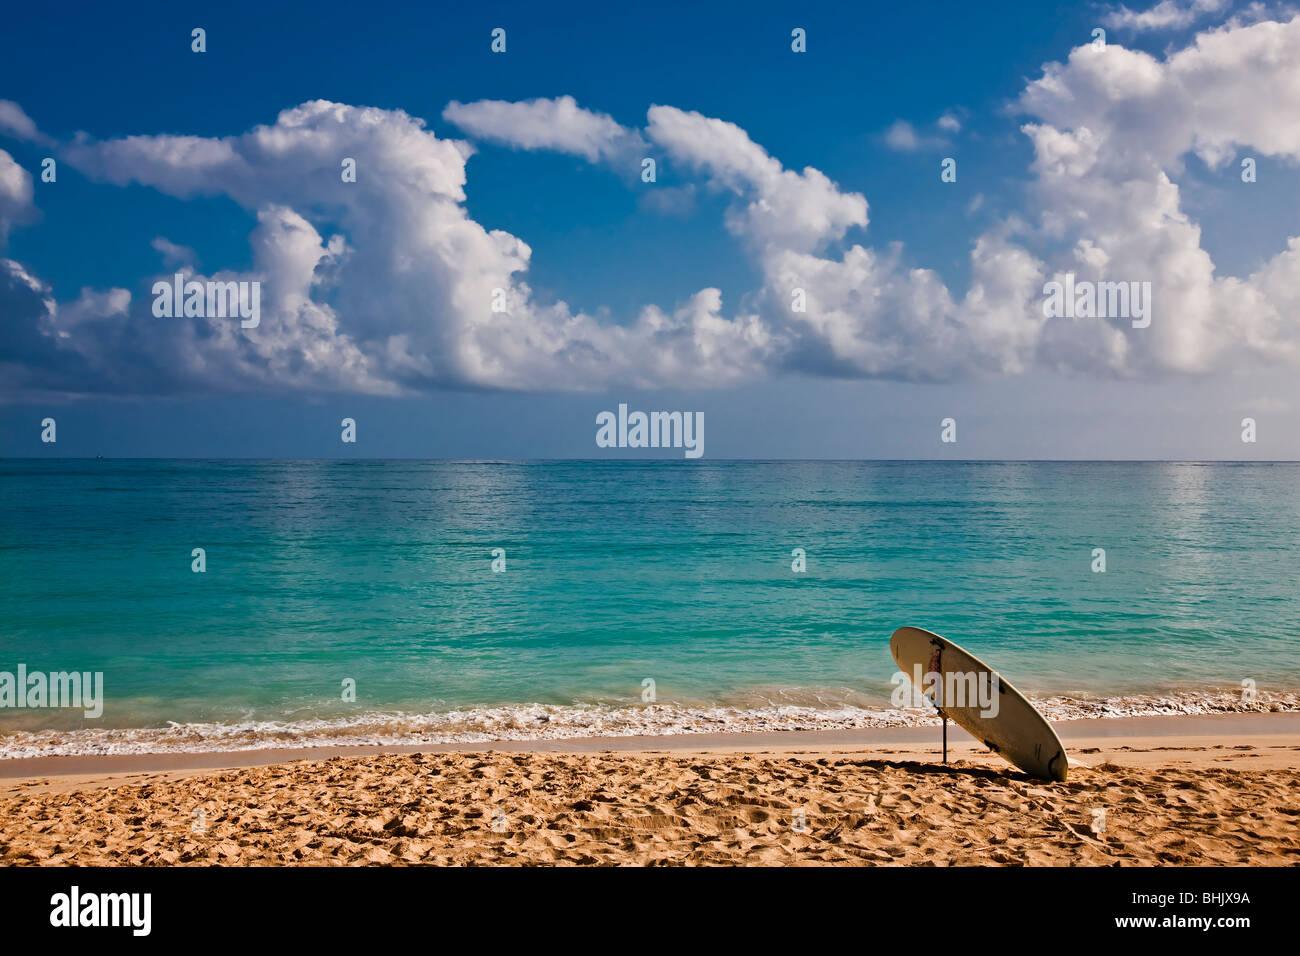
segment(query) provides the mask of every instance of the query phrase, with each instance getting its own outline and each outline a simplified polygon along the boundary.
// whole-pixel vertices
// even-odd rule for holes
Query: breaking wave
[[[933,725],[939,722],[934,712],[869,707],[855,704],[769,704],[758,706],[695,706],[662,702],[638,705],[623,704],[523,705],[466,708],[426,714],[374,713],[342,718],[193,723],[171,723],[161,727],[15,731],[0,735],[0,759],[82,755],[173,753],[351,746],[407,746],[691,734],[865,729]],[[1254,702],[1242,701],[1240,692],[1207,691],[1092,699],[1057,696],[1033,700],[1036,706],[1052,721],[1143,716],[1300,711],[1300,693],[1260,693]]]

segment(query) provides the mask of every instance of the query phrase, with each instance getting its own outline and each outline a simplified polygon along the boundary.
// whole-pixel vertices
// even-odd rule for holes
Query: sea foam
[[[0,735],[0,759],[58,756],[197,752],[352,746],[406,746],[561,740],[614,737],[789,731],[821,731],[938,725],[934,711],[875,708],[845,704],[836,706],[769,705],[752,707],[683,705],[661,702],[641,705],[574,704],[570,705],[533,704],[459,709],[430,714],[370,713],[347,718],[295,720],[249,720],[226,723],[171,723],[164,727],[21,731]],[[1147,716],[1300,711],[1300,694],[1260,692],[1253,702],[1242,701],[1240,692],[1208,691],[1163,695],[1136,695],[1095,699],[1057,696],[1033,700],[1036,706],[1052,721]]]

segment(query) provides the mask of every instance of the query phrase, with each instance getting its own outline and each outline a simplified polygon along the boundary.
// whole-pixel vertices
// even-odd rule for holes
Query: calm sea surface
[[[0,708],[0,754],[250,746],[332,740],[468,739],[757,727],[836,726],[910,719],[890,708],[890,631],[905,623],[930,628],[964,645],[1045,706],[1114,712],[1207,706],[1239,696],[1244,678],[1281,700],[1300,689],[1300,465],[1175,463],[166,461],[0,460],[0,670],[103,672],[104,712],[98,720],[73,710]],[[191,571],[194,548],[206,550],[206,573]],[[806,572],[792,572],[793,549],[805,550]],[[493,549],[504,549],[505,572],[493,572]],[[1093,572],[1096,548],[1105,549],[1105,573]]]

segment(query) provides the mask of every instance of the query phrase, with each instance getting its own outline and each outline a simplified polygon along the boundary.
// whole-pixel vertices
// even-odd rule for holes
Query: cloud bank
[[[1034,155],[1027,215],[997,223],[971,243],[969,287],[959,295],[906,249],[865,243],[869,202],[812,167],[790,170],[734,123],[667,105],[650,105],[643,128],[629,128],[568,98],[448,104],[443,117],[472,139],[527,150],[558,150],[634,177],[642,155],[667,161],[696,187],[729,196],[723,226],[753,260],[762,283],[738,302],[724,303],[717,288],[703,288],[679,303],[649,303],[621,324],[534,294],[527,280],[531,250],[524,238],[479,225],[465,208],[470,142],[440,137],[407,113],[314,100],[282,112],[273,123],[222,139],[164,134],[58,145],[60,158],[96,181],[144,185],[176,197],[227,195],[255,216],[250,270],[196,273],[192,254],[159,236],[159,272],[130,289],[85,290],[72,302],[56,302],[43,282],[15,261],[0,259],[0,362],[7,394],[310,390],[400,394],[444,387],[544,390],[725,386],[785,374],[947,381],[1049,368],[1089,375],[1147,377],[1300,362],[1300,238],[1294,238],[1256,273],[1241,279],[1217,276],[1196,223],[1182,210],[1178,179],[1189,154],[1230,175],[1237,155],[1300,160],[1300,20],[1223,25],[1161,59],[1114,44],[1080,46],[1028,84],[1017,102]],[[217,319],[154,319],[146,290],[174,269],[196,279],[261,281],[264,318],[255,330]],[[1152,282],[1155,303],[1149,329],[1104,319],[1046,319],[1042,308],[1044,283],[1069,270],[1081,279]],[[31,176],[0,151],[0,237],[34,218]],[[1151,26],[1211,12],[1212,4],[1166,2],[1148,12]],[[20,108],[0,102],[0,129],[30,139],[41,135]],[[356,182],[339,177],[344,158],[356,163]]]

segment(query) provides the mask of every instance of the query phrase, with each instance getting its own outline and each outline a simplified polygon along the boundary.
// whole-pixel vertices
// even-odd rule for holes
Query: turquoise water
[[[930,628],[968,647],[1033,698],[1180,700],[1180,694],[1237,693],[1244,678],[1279,694],[1300,690],[1300,561],[1300,465],[1163,463],[170,461],[0,460],[0,669],[103,671],[106,703],[98,721],[71,710],[0,709],[6,751],[167,748],[195,742],[234,746],[319,738],[394,739],[419,734],[521,736],[568,733],[860,722],[887,705],[893,668],[887,636],[902,623]],[[206,548],[206,573],[191,571],[193,548]],[[806,549],[806,573],[791,571],[794,548]],[[1093,548],[1106,549],[1106,572],[1093,573]],[[642,703],[644,679],[655,681],[656,706]],[[505,549],[506,572],[493,572],[493,548]],[[356,681],[356,701],[343,700],[343,680]]]

